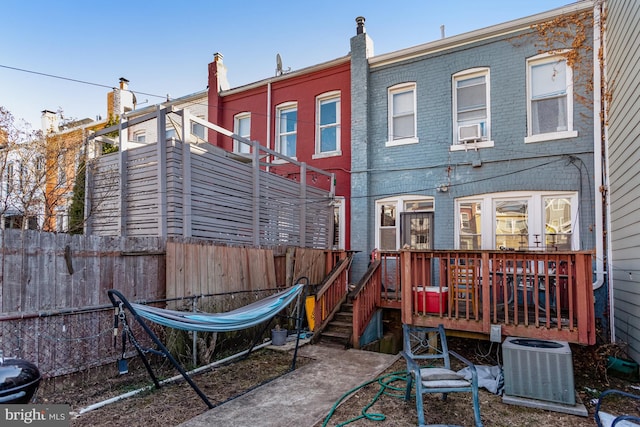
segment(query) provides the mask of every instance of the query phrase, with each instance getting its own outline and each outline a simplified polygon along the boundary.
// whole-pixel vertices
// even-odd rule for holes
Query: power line
[[[0,64],[0,68],[9,69],[22,72],[44,76],[83,84],[112,89],[115,87],[112,85],[107,85],[76,79],[55,75],[36,71],[19,68]],[[132,92],[143,95],[166,99],[166,95],[159,95],[137,91],[129,90]]]

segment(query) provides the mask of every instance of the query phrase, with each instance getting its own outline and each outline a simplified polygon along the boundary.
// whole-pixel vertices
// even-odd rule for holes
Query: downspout
[[[612,249],[610,228],[610,223],[611,213],[610,208],[609,175],[608,171],[609,167],[608,161],[609,157],[608,144],[608,127],[604,124],[603,129],[604,163],[605,167],[602,174],[605,178],[605,186],[606,190],[604,194],[606,209],[607,233],[606,237],[607,247],[607,271],[612,272]],[[615,325],[613,287],[613,276],[609,273],[607,276],[608,287],[609,317],[609,331],[612,342],[615,342]],[[603,62],[602,67],[604,75],[604,82],[600,85],[604,88],[605,94],[608,89],[606,81],[607,70],[606,63],[606,36],[605,31],[601,31],[604,39],[601,43],[603,52],[602,54]],[[594,19],[598,17],[599,30],[603,29],[601,21],[601,9],[604,3],[599,1],[595,8]],[[602,123],[608,123],[608,105],[605,98],[602,109]],[[601,47],[599,42],[598,47]]]
[[[602,155],[603,144],[606,145],[606,141],[603,140],[602,114],[602,77],[600,60],[601,38],[601,22],[600,5],[596,4],[594,8],[594,26],[593,55],[594,67],[593,71],[594,81],[598,83],[594,92],[594,106],[593,110],[597,117],[594,121],[594,190],[596,203],[595,204],[595,228],[596,264],[595,269],[596,279],[592,286],[594,290],[600,288],[604,283],[604,237],[602,192],[601,192],[603,181],[602,176],[604,172],[603,168]]]
[[[267,149],[271,149],[271,91],[271,80],[267,84],[267,104],[266,119],[267,121],[266,126],[266,145]],[[270,162],[267,162],[266,171],[269,171],[270,167],[269,166]]]

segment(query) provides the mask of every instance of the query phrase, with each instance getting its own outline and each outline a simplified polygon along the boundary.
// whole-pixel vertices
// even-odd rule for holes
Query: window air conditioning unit
[[[555,402],[572,406],[576,404],[573,369],[572,356],[568,342],[512,337],[508,337],[502,344],[503,359],[504,391],[506,395]]]
[[[480,140],[482,136],[481,132],[481,128],[480,124],[474,124],[472,125],[458,126],[458,137],[459,141],[463,143],[476,141]]]

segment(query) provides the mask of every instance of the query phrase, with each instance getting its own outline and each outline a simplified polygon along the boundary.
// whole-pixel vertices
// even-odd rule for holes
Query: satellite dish
[[[276,76],[282,75],[283,74],[283,70],[282,61],[280,54],[278,53],[276,56]]]

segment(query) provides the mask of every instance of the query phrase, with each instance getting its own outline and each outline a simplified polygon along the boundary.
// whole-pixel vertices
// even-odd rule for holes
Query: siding
[[[635,361],[640,361],[640,276],[640,217],[638,213],[640,206],[640,101],[640,76],[637,71],[637,65],[640,61],[640,3],[621,0],[608,0],[606,48],[607,56],[607,83],[611,98],[609,112],[608,145],[610,208],[611,273],[613,284],[613,312],[615,328],[615,340],[629,344],[629,354]]]

